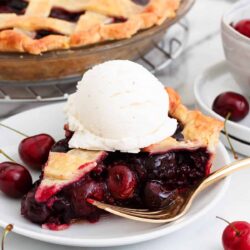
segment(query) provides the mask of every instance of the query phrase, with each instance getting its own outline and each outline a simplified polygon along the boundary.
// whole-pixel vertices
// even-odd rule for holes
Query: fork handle
[[[247,167],[250,167],[250,158],[244,158],[246,159],[236,161],[232,163],[221,168],[208,176],[202,183],[199,187],[200,192],[201,191],[211,185],[215,183],[229,175],[239,170],[243,169]]]

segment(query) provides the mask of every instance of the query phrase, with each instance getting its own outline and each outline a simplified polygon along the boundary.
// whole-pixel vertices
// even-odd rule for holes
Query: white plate
[[[216,204],[222,197],[229,185],[229,177],[206,191],[198,198],[191,209],[186,216],[174,223],[168,224],[155,224],[141,223],[128,220],[113,216],[109,216],[101,219],[98,223],[92,224],[85,222],[73,225],[67,230],[57,232],[53,231],[45,230],[23,218],[20,214],[20,200],[11,200],[0,193],[0,225],[5,226],[10,223],[14,224],[14,232],[32,238],[51,243],[74,246],[80,246],[97,247],[125,245],[146,241],[152,239],[168,234],[172,233],[188,225],[191,226],[194,221],[203,216],[216,205]],[[63,125],[65,121],[63,113],[63,104],[54,104],[24,112],[14,116],[4,121],[7,124],[21,130],[25,133],[32,135],[42,132],[48,133],[52,135],[57,139],[63,137]],[[18,143],[21,137],[3,128],[0,128],[0,147],[16,159],[18,159],[17,152]],[[229,155],[221,143],[218,148],[217,157],[215,161],[215,166],[220,167],[230,162]]]
[[[225,120],[212,110],[212,105],[215,98],[221,93],[227,91],[232,91],[243,94],[243,95],[250,98],[249,93],[243,93],[241,89],[237,84],[230,73],[227,65],[226,61],[222,61],[212,66],[206,70],[196,79],[194,89],[196,101],[199,108],[206,114],[214,117],[223,121]],[[240,153],[245,155],[250,156],[250,112],[242,121],[238,122],[228,121],[227,126],[228,133],[231,140],[236,151]],[[224,134],[221,134],[221,139],[225,145],[229,148],[228,142]]]

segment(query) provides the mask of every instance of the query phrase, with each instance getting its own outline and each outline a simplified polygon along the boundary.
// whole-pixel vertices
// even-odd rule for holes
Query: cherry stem
[[[0,126],[1,126],[8,129],[13,131],[17,133],[22,136],[26,137],[30,137],[29,136],[13,128],[8,126],[1,123],[0,122]]]
[[[231,228],[232,226],[232,228],[236,233],[237,236],[240,236],[241,233],[240,232],[234,225],[231,224],[233,223],[231,223],[227,220],[221,217],[217,216],[215,217],[227,223],[227,225],[228,223]]]
[[[234,159],[238,159],[238,156],[236,152],[235,151],[230,139],[229,135],[227,131],[227,122],[229,119],[231,115],[231,112],[229,112],[226,117],[225,120],[224,125],[224,129],[226,136],[228,142],[231,150],[234,156]]]
[[[6,158],[12,162],[15,162],[13,158],[12,158],[2,150],[0,148],[0,154],[1,154],[6,157]]]
[[[8,233],[12,231],[13,227],[13,226],[14,225],[10,224],[6,226],[4,230],[2,238],[1,249],[4,250],[4,242],[6,237]]]

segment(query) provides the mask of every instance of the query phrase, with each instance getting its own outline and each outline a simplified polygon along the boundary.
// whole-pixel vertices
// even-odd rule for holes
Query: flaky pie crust
[[[197,110],[190,110],[181,103],[181,99],[178,93],[171,88],[165,88],[169,96],[170,104],[170,108],[169,112],[171,116],[179,121],[184,127],[182,133],[184,137],[184,141],[177,141],[174,137],[169,137],[159,143],[152,145],[142,150],[152,153],[158,153],[165,152],[169,150],[182,149],[191,149],[189,150],[200,148],[202,147],[207,148],[208,151],[213,154],[215,152],[219,139],[220,132],[224,126],[223,122],[220,121],[211,117],[206,116]]]
[[[10,13],[4,14],[0,14],[0,52],[27,52],[33,54],[40,54],[43,52],[60,49],[66,49],[84,46],[102,42],[123,39],[127,39],[131,37],[140,30],[147,29],[153,26],[162,24],[166,19],[175,17],[176,10],[179,8],[180,0],[150,0],[146,7],[136,4],[130,0],[28,0],[28,6],[23,16]],[[73,12],[86,11],[80,17],[77,23],[70,22],[63,20],[48,17],[53,6]],[[61,34],[59,35],[49,35],[39,39],[34,39],[37,30],[50,30]],[[111,21],[113,17],[126,18],[126,22],[112,23]]]

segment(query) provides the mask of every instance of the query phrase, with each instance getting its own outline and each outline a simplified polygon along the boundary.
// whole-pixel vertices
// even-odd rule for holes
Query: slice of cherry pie
[[[129,38],[139,31],[162,23],[168,18],[173,18],[181,0],[80,0],[0,0],[0,51],[4,52],[8,51],[15,52],[27,52],[33,54],[59,49],[66,49],[98,43],[106,41]]]
[[[170,101],[170,116],[178,120],[178,127],[174,135],[158,143],[143,149],[137,154],[117,152],[93,151],[77,149],[69,149],[68,144],[71,133],[67,130],[67,137],[54,145],[40,179],[29,193],[22,199],[22,214],[28,219],[34,223],[40,224],[47,228],[54,229],[64,228],[76,220],[86,219],[90,221],[97,221],[103,212],[89,204],[86,199],[91,198],[108,203],[126,207],[157,209],[165,205],[170,197],[196,184],[209,174],[218,141],[219,133],[223,126],[222,122],[206,116],[197,111],[190,111],[181,103],[179,95],[172,88],[167,88]]]

